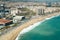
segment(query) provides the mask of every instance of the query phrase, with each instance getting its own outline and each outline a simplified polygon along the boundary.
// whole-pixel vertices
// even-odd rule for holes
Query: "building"
[[[42,8],[38,9],[37,10],[37,14],[35,15],[44,15],[45,13],[44,14],[44,9]]]
[[[4,12],[5,10],[4,4],[0,4],[0,16],[1,14],[3,18],[5,14]]]
[[[54,2],[53,4],[52,2],[52,7],[60,7],[60,2]]]
[[[5,14],[10,14],[11,12],[10,7],[5,7]]]
[[[47,3],[46,7],[51,7],[51,2],[47,2],[46,5]]]
[[[6,16],[6,14],[9,14],[10,12],[10,7],[5,6],[5,4],[0,4],[0,15],[2,18]]]
[[[18,14],[18,8],[11,8],[11,14],[14,15]]]
[[[0,20],[0,29],[13,23],[11,20],[1,19]]]
[[[13,23],[17,23],[22,22],[20,21],[26,18],[23,16],[15,16],[13,19]]]

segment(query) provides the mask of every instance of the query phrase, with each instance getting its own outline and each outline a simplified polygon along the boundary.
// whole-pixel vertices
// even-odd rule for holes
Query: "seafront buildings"
[[[5,18],[6,19],[14,21],[13,20],[14,16],[18,15],[21,16],[29,17],[30,15],[31,18],[31,14],[33,17],[33,14],[35,16],[40,15],[44,15],[50,13],[59,11],[60,9],[59,7],[52,7],[52,5],[57,4],[59,3],[47,3],[49,4],[43,3],[34,3],[30,2],[32,3],[28,2],[26,3],[20,2],[22,3],[18,2],[16,3],[10,2],[12,3],[8,2],[1,2],[0,5],[0,17],[1,19]],[[27,16],[28,14],[29,16]],[[14,5],[13,6],[13,4],[14,4]],[[35,13],[36,14],[34,14],[34,13]]]

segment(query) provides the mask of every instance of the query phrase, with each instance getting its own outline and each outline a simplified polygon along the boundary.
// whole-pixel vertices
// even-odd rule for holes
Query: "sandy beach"
[[[13,29],[13,30],[9,32],[4,35],[0,36],[0,40],[15,40],[19,33],[25,28],[26,28],[35,23],[43,20],[46,18],[48,18],[54,16],[59,15],[60,13],[52,13],[54,14],[50,14],[43,16],[42,16],[32,19],[20,26],[15,29]]]

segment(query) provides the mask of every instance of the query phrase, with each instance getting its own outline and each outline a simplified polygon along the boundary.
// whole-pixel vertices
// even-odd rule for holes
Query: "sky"
[[[2,0],[5,1],[16,1],[20,2],[18,1],[22,2],[20,1],[26,2],[30,2],[28,1],[32,2],[30,1],[35,2],[33,1],[38,2],[43,2],[47,1],[52,2],[57,2],[55,1],[59,2],[60,0]]]

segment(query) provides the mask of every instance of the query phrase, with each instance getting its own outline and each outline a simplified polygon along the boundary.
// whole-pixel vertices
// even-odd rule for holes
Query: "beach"
[[[6,34],[1,36],[0,39],[1,40],[15,40],[19,33],[24,29],[30,26],[30,25],[34,25],[33,24],[43,20],[47,18],[49,18],[53,16],[59,15],[60,13],[56,12],[58,13],[47,14],[49,15],[42,16],[32,19],[20,26],[15,29],[14,29],[8,33],[6,33]]]

